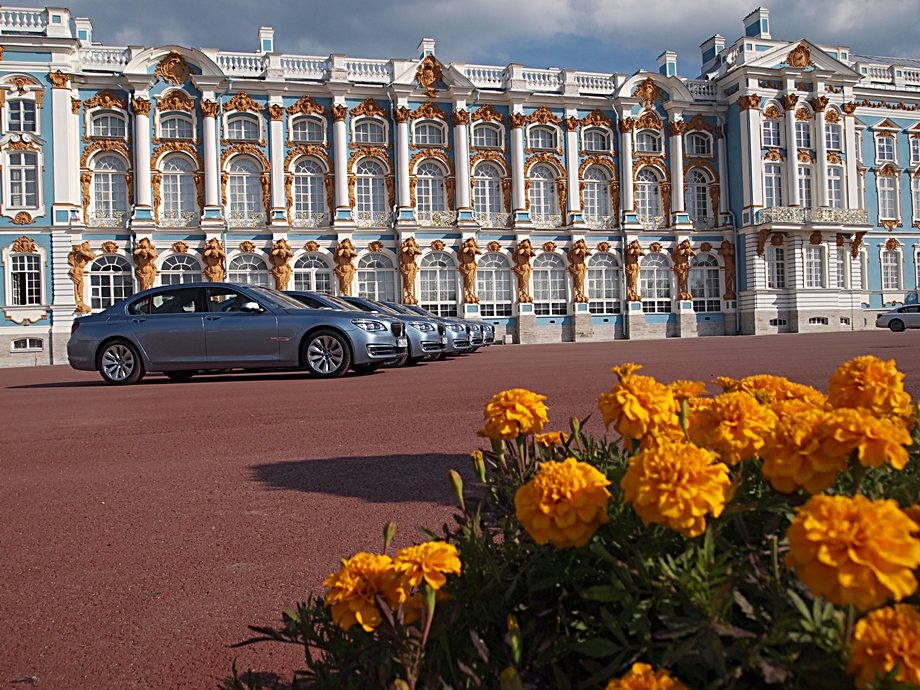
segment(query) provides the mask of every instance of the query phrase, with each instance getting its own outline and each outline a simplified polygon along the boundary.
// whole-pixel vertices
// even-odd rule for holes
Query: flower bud
[[[390,520],[385,526],[383,531],[384,539],[384,554],[388,549],[390,544],[395,535],[396,531],[396,523]]]
[[[448,479],[451,489],[458,500],[461,510],[465,510],[465,504],[463,496],[463,480],[459,473],[452,469],[448,473]]]
[[[517,618],[512,614],[508,614],[507,619],[508,637],[512,652],[512,657],[515,664],[519,663],[522,651],[522,637],[521,632]]]
[[[500,672],[500,690],[523,690],[522,680],[516,670],[513,666],[509,666]]]
[[[577,417],[572,417],[570,420],[570,425],[572,432],[573,439],[579,435],[581,426],[580,427],[580,422]]]
[[[391,684],[389,690],[410,690],[408,683],[400,678],[396,678]]]
[[[482,452],[477,450],[470,454],[471,456],[475,473],[478,480],[483,484],[486,480],[486,468],[484,458]]]

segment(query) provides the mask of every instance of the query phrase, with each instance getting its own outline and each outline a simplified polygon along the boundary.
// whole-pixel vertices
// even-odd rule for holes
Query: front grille
[[[368,345],[367,348],[368,354],[373,357],[387,356],[391,356],[405,354],[406,350],[405,348],[399,348],[390,346],[372,345]]]
[[[438,342],[424,341],[420,344],[422,345],[422,350],[426,352],[443,350],[445,346]]]
[[[400,322],[394,322],[391,327],[392,333],[395,337],[402,337],[405,331],[404,324]]]
[[[460,348],[464,348],[469,347],[469,341],[467,340],[454,340],[454,343],[455,347]]]
[[[441,336],[445,335],[446,331],[446,327],[442,324],[438,324],[437,327],[437,331],[439,335],[440,336]]]

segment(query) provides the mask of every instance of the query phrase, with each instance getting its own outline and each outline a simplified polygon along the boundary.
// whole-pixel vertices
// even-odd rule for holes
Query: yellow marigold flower
[[[523,434],[535,434],[540,432],[548,421],[547,412],[548,408],[543,402],[547,397],[522,389],[513,389],[496,394],[485,407],[484,418],[487,422],[484,428],[478,431],[477,435],[496,440],[512,440]]]
[[[535,440],[537,444],[545,448],[548,448],[553,445],[563,445],[568,442],[568,435],[564,432],[547,432],[549,433],[535,435]]]
[[[786,569],[793,569],[815,596],[822,596],[835,605],[854,605],[863,610],[879,607],[891,599],[898,601],[915,593],[918,583],[912,571],[920,567],[920,540],[911,535],[920,527],[903,512],[893,500],[871,501],[859,495],[852,498],[844,496],[814,495],[799,509],[787,532],[790,549],[785,558]]]
[[[789,400],[798,400],[818,406],[825,406],[827,402],[827,396],[812,387],[790,381],[784,377],[769,375],[754,375],[737,380],[726,377],[719,377],[712,382],[722,387],[724,392],[745,392],[753,396],[764,404],[771,405],[777,402]]]
[[[918,529],[913,533],[920,533],[920,505],[915,505],[910,507],[904,508],[902,510],[910,519],[918,525]]]
[[[688,690],[687,686],[675,678],[665,669],[659,669],[656,673],[650,665],[642,663],[634,663],[630,671],[621,678],[610,680],[605,690]]]
[[[764,461],[762,474],[778,492],[791,493],[800,488],[810,493],[818,493],[832,486],[836,479],[837,471],[846,471],[848,450],[831,448],[821,443],[820,431],[828,416],[827,411],[800,400],[786,400],[776,403],[772,408],[778,420],[759,455]]]
[[[611,370],[621,380],[629,376],[631,376],[643,368],[643,366],[635,363],[625,363],[621,365],[613,367]]]
[[[394,566],[402,571],[407,586],[414,587],[425,581],[435,590],[440,589],[446,582],[445,573],[449,573],[459,575],[461,571],[461,563],[457,549],[454,545],[441,541],[434,541],[404,548],[398,552],[394,561]]]
[[[874,416],[870,411],[863,409],[840,408],[829,415],[824,426],[825,437],[822,446],[834,453],[847,453],[858,448],[858,461],[865,467],[879,467],[888,461],[895,469],[903,470],[909,459],[905,446],[913,444],[910,434],[899,421]]]
[[[611,495],[606,488],[611,482],[593,466],[570,457],[563,462],[543,462],[535,477],[517,490],[514,500],[517,519],[538,544],[543,545],[549,542],[559,548],[585,546],[600,525],[608,522],[607,505]]]
[[[616,432],[625,438],[639,438],[659,427],[678,426],[677,404],[671,390],[651,377],[630,375],[621,378],[620,382],[611,389],[610,393],[601,395],[598,403],[605,425],[609,429],[612,422]]]
[[[649,433],[641,438],[639,445],[640,450],[647,450],[656,448],[663,443],[670,443],[687,444],[689,443],[683,430],[678,426],[657,427],[653,433]]]
[[[873,356],[861,356],[841,365],[830,379],[828,387],[830,404],[838,408],[866,408],[879,417],[906,417],[912,414],[910,395],[904,391],[903,384],[904,374],[898,371],[894,359],[885,362]]]
[[[668,386],[676,400],[690,400],[702,396],[706,394],[706,384],[702,382],[683,380],[677,380],[668,385]]]
[[[748,460],[756,456],[765,443],[765,439],[772,433],[777,417],[770,409],[759,404],[751,395],[741,392],[732,392],[718,395],[705,407],[694,410],[690,417],[689,434],[695,444],[711,448],[721,455],[721,459],[732,466],[742,461]]]
[[[625,500],[630,503],[646,525],[653,523],[662,524],[689,537],[694,537],[706,531],[706,514],[718,518],[725,506],[727,492],[731,484],[728,467],[718,461],[711,451],[685,443],[663,440],[630,459],[628,469],[620,484],[625,492]]]
[[[394,567],[390,556],[361,552],[349,559],[343,559],[343,567],[336,573],[330,574],[322,584],[329,588],[325,597],[325,607],[331,607],[333,621],[346,631],[358,623],[366,632],[370,632],[379,625],[382,619],[375,597],[379,595],[391,608],[395,609],[406,599],[406,593],[402,583],[401,573]]]
[[[858,688],[865,689],[869,683],[887,675],[897,666],[898,670],[894,678],[895,682],[913,686],[920,686],[920,613],[911,605],[899,604],[894,606],[875,610],[857,622],[850,647],[850,659],[847,670],[850,675],[855,675]]]

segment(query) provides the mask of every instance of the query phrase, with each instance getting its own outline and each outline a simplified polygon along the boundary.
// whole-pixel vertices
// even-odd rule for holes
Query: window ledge
[[[6,306],[2,308],[6,321],[26,326],[31,325],[48,318],[49,307],[46,305],[30,305],[28,306]]]

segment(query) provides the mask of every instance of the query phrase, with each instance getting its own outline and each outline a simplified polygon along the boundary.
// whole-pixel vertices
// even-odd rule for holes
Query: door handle
[[[214,315],[210,315],[205,318],[208,320],[218,320],[222,317]]]
[[[131,320],[135,323],[139,323],[144,322],[147,320],[144,318],[135,318]]]

